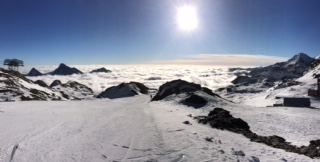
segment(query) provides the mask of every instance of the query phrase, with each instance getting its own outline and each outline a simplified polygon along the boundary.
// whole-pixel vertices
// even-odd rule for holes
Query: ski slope
[[[0,108],[0,162],[68,162],[143,161],[171,161],[175,162],[184,161],[273,161],[315,161],[319,160],[273,148],[262,144],[251,142],[241,135],[225,131],[213,129],[206,125],[197,124],[188,114],[197,115],[205,113],[201,110],[197,110],[170,102],[153,102],[149,103],[150,97],[145,95],[111,100],[107,99],[79,101],[58,101],[1,103]],[[191,125],[182,124],[186,120],[190,121]],[[207,138],[213,139],[210,141],[204,140]]]

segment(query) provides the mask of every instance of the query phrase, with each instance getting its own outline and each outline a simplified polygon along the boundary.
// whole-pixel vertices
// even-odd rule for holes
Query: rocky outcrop
[[[185,105],[195,107],[193,108],[198,108],[202,107],[206,105],[208,101],[204,98],[203,97],[193,93],[190,93],[188,97],[182,101],[180,102]]]
[[[53,71],[54,72],[52,72],[48,74],[55,75],[68,75],[77,74],[81,74],[83,73],[79,70],[75,68],[72,68],[62,63],[61,63],[58,68]]]
[[[320,157],[320,140],[312,140],[308,146],[303,146],[297,147],[299,146],[292,145],[283,138],[275,135],[271,136],[261,136],[254,133],[250,130],[250,127],[247,122],[246,122],[240,118],[234,118],[230,113],[230,112],[221,108],[216,108],[209,112],[208,116],[202,116],[194,117],[200,123],[205,124],[209,124],[213,128],[223,130],[227,130],[232,132],[241,134],[250,139],[251,141],[265,144],[272,147],[282,149],[287,151],[305,155],[311,157],[311,158]]]
[[[148,94],[148,92],[149,88],[144,85],[144,84],[136,82],[132,82],[128,83],[122,83],[117,86],[113,86],[109,88],[108,88],[103,92],[98,95],[97,98],[108,98],[113,99],[118,98],[129,97],[141,94]]]
[[[59,80],[55,80],[50,84],[50,88],[57,86],[62,84],[63,83]]]
[[[32,68],[28,74],[25,76],[42,76],[43,74],[36,69],[34,68]]]
[[[102,68],[96,69],[91,71],[90,73],[111,73],[111,70],[105,69],[103,66]]]
[[[0,101],[7,101],[20,100],[24,101],[31,100],[61,100],[61,97],[46,86],[44,82],[38,81],[34,82],[30,80],[23,75],[16,71],[7,70],[3,69],[0,69],[0,76],[2,79],[1,78],[0,82],[3,86],[0,87]]]
[[[47,87],[45,88],[49,87],[45,82],[41,80],[38,80],[33,83],[40,85],[42,87]]]
[[[52,89],[53,90],[60,93],[64,98],[72,100],[79,100],[87,98],[91,96],[93,96],[93,90],[85,85],[77,82],[75,81],[68,81],[68,82],[63,84],[60,80],[55,80],[50,86]]]
[[[180,80],[174,80],[166,83],[160,86],[158,93],[152,98],[152,101],[156,101],[161,100],[168,96],[175,94],[186,93],[198,91],[202,91],[205,92],[210,95],[216,97],[220,97],[220,96],[214,93],[209,89],[204,87],[202,87],[198,84],[192,83],[182,80],[178,79]]]

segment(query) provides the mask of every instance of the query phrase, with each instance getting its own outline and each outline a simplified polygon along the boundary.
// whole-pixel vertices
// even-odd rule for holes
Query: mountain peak
[[[69,67],[63,63],[61,63],[60,62],[59,67]]]
[[[51,74],[54,75],[68,75],[77,74],[81,74],[83,73],[79,70],[75,68],[72,68],[68,66],[63,63],[61,63],[58,68],[54,70]]]
[[[285,66],[294,65],[300,64],[304,64],[308,65],[316,59],[312,58],[306,54],[304,53],[299,53],[295,55],[290,59],[286,62]]]
[[[42,73],[37,70],[37,69],[33,67],[30,71],[26,76],[39,76],[44,75]]]

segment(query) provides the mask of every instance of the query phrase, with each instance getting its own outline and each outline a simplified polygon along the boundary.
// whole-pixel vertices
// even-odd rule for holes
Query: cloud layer
[[[274,56],[259,55],[239,54],[198,54],[200,55],[195,55],[186,57],[186,59],[174,60],[163,60],[159,61],[145,62],[147,64],[164,64],[169,65],[167,64],[174,65],[202,65],[223,66],[265,66],[273,64],[277,62],[282,62],[288,59],[286,58]]]

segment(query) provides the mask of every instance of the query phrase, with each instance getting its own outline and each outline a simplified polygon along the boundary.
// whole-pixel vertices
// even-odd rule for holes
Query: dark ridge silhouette
[[[65,75],[80,74],[84,74],[81,71],[76,68],[72,68],[62,63],[61,63],[58,68],[54,70],[54,71],[49,74],[54,75]]]
[[[42,76],[43,74],[36,69],[37,68],[32,68],[28,74],[25,76]]]

